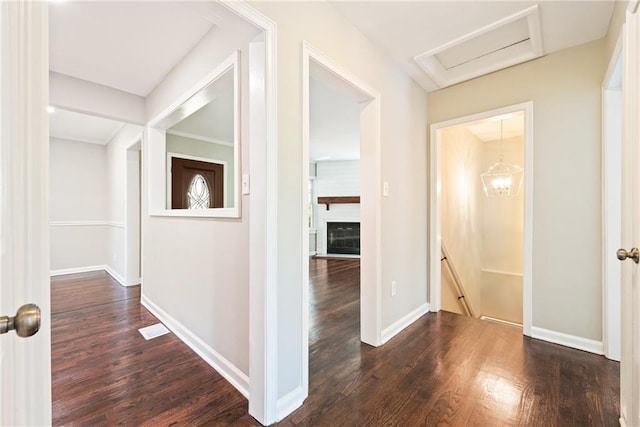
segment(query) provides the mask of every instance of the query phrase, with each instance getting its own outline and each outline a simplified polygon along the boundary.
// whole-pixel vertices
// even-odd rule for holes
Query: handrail
[[[446,261],[446,265],[447,265],[453,279],[453,283],[458,297],[457,297],[459,301],[462,301],[462,304],[468,316],[475,317],[473,310],[469,302],[466,300],[464,288],[461,280],[450,258],[450,256],[445,244],[442,240],[441,245],[442,256],[441,261]]]

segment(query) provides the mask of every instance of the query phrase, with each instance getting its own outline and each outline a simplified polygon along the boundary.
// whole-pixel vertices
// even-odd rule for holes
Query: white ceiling
[[[234,32],[245,31],[257,33],[257,29],[221,5],[215,2],[147,1],[70,1],[68,2],[49,2],[50,46],[50,69],[56,72],[146,97],[212,28],[222,29],[229,28]]]
[[[461,125],[471,132],[479,139],[484,142],[499,140],[501,136],[501,124],[502,126],[502,138],[507,139],[524,135],[524,112],[517,112],[467,123]]]
[[[95,144],[106,145],[124,125],[124,123],[108,119],[101,118],[80,113],[60,109],[56,109],[49,115],[50,125],[50,137],[80,142],[86,142]]]
[[[341,1],[332,1],[334,7],[372,41],[379,45],[409,73],[428,92],[438,88],[414,60],[415,56],[438,49],[450,42],[463,37],[532,6],[539,4],[543,54],[546,54],[601,38],[606,35],[613,10],[613,0],[603,1],[570,1],[433,1],[401,2],[381,1],[377,2]]]
[[[354,99],[350,96],[337,85],[328,85],[312,75],[310,79],[310,144],[309,153],[311,162],[327,160],[351,160],[360,158],[360,107]]]
[[[230,144],[234,143],[234,75],[233,70],[229,70],[214,82],[208,89],[208,95],[213,98],[208,104],[193,113],[171,127],[167,132],[205,141]]]
[[[102,1],[94,2],[72,1],[68,2],[50,2],[49,7],[50,33],[50,69],[57,72],[142,96],[147,96],[177,63],[209,32],[227,29],[257,33],[256,29],[216,2],[173,2],[153,1],[131,2]],[[383,1],[334,1],[333,6],[375,43],[379,45],[428,91],[438,88],[415,61],[414,56],[431,51],[536,4],[532,1],[429,1],[405,2]],[[359,109],[355,101],[337,88],[311,79],[311,159],[359,159]],[[545,54],[606,36],[613,7],[613,1],[542,1],[539,6],[543,50]],[[81,140],[104,141],[105,134],[93,136],[80,133],[75,137],[74,124],[68,121],[69,130],[62,131],[65,121],[52,116],[52,129],[68,138]]]

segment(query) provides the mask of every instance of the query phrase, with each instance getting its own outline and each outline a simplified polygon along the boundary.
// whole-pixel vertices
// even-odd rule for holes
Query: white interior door
[[[640,74],[640,20],[636,1],[635,6],[628,9],[624,31],[623,110],[622,194],[623,208],[621,245],[623,249],[629,252],[640,245],[640,174],[638,170],[640,163],[640,92],[640,82],[638,78]],[[621,426],[640,426],[640,276],[638,270],[638,263],[631,259],[626,259],[622,265],[622,345],[621,364]]]
[[[48,99],[48,23],[46,2],[0,2],[0,315],[13,316],[21,305],[33,302],[41,308],[42,327],[33,337],[19,338],[13,330],[0,336],[0,426],[29,425],[51,425],[51,412],[50,323],[48,201],[49,152],[47,107]]]

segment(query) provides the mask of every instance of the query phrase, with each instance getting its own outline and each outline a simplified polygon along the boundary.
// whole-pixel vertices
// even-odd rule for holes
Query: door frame
[[[380,93],[304,40],[302,46],[302,172],[301,176],[302,184],[301,204],[302,210],[301,248],[302,260],[302,343],[302,380],[303,395],[308,396],[309,374],[309,229],[307,221],[307,215],[309,168],[310,108],[309,78],[312,66],[318,66],[318,70],[332,80],[338,80],[352,88],[354,98],[362,105],[360,116],[360,135],[361,169],[360,173],[361,191],[360,217],[361,229],[360,322],[360,340],[375,347],[382,344],[382,335],[381,232],[381,151],[380,128]],[[362,160],[363,146],[369,147],[365,161]]]
[[[0,191],[0,244],[3,254],[0,260],[0,315],[14,316],[19,306],[28,303],[36,303],[41,309],[41,328],[33,337],[21,338],[12,331],[0,337],[0,425],[50,425],[52,417],[51,372],[51,326],[49,204],[49,120],[47,110],[49,99],[48,8],[46,2],[0,2],[0,168],[2,172]]]
[[[143,159],[142,146],[142,131],[130,143],[125,146],[124,154],[125,160],[125,219],[124,223],[125,229],[125,238],[124,257],[125,263],[124,274],[125,286],[134,286],[142,283],[142,262],[143,222],[142,218],[144,193],[142,186],[142,163]],[[138,166],[135,171],[131,171],[129,165],[129,154],[133,152],[138,152]],[[136,206],[130,206],[129,201],[139,192],[139,199]],[[137,247],[137,254],[132,254],[132,247]],[[137,269],[139,270],[137,275],[132,275],[131,271]],[[134,214],[137,207],[137,219],[132,216],[132,210]],[[136,232],[134,222],[137,222],[137,234]],[[138,176],[131,176],[136,173]],[[137,185],[131,185],[137,182]]]
[[[620,361],[621,345],[621,263],[615,256],[616,249],[620,247],[621,230],[622,198],[621,188],[622,182],[621,168],[622,154],[622,89],[621,85],[622,73],[622,38],[619,37],[611,57],[602,87],[602,239],[603,327],[603,345],[604,355],[610,359]]]
[[[640,126],[637,119],[640,109],[640,84],[637,78],[640,68],[640,14],[638,10],[639,0],[630,2],[626,11],[626,17],[622,32],[623,36],[623,65],[622,96],[623,102],[622,185],[622,226],[621,247],[628,250],[640,246],[640,198],[637,194],[640,178],[634,169],[637,165],[640,154]],[[640,279],[640,266],[628,260],[622,263],[621,334],[620,392],[620,423],[622,427],[640,426],[640,290],[638,286]]]
[[[523,111],[525,119],[524,152],[524,228],[523,299],[523,335],[531,336],[533,313],[533,274],[532,270],[533,260],[533,146],[534,139],[533,132],[533,100],[521,103],[432,124],[430,128],[430,175],[429,192],[430,196],[429,219],[429,300],[430,311],[437,312],[441,309],[441,218],[439,212],[441,203],[440,190],[441,186],[440,145],[440,131],[446,128],[470,122],[521,111]]]

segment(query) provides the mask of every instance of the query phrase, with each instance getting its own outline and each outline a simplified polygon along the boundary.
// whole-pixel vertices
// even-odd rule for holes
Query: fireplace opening
[[[360,255],[360,222],[327,222],[327,254],[341,254]]]

